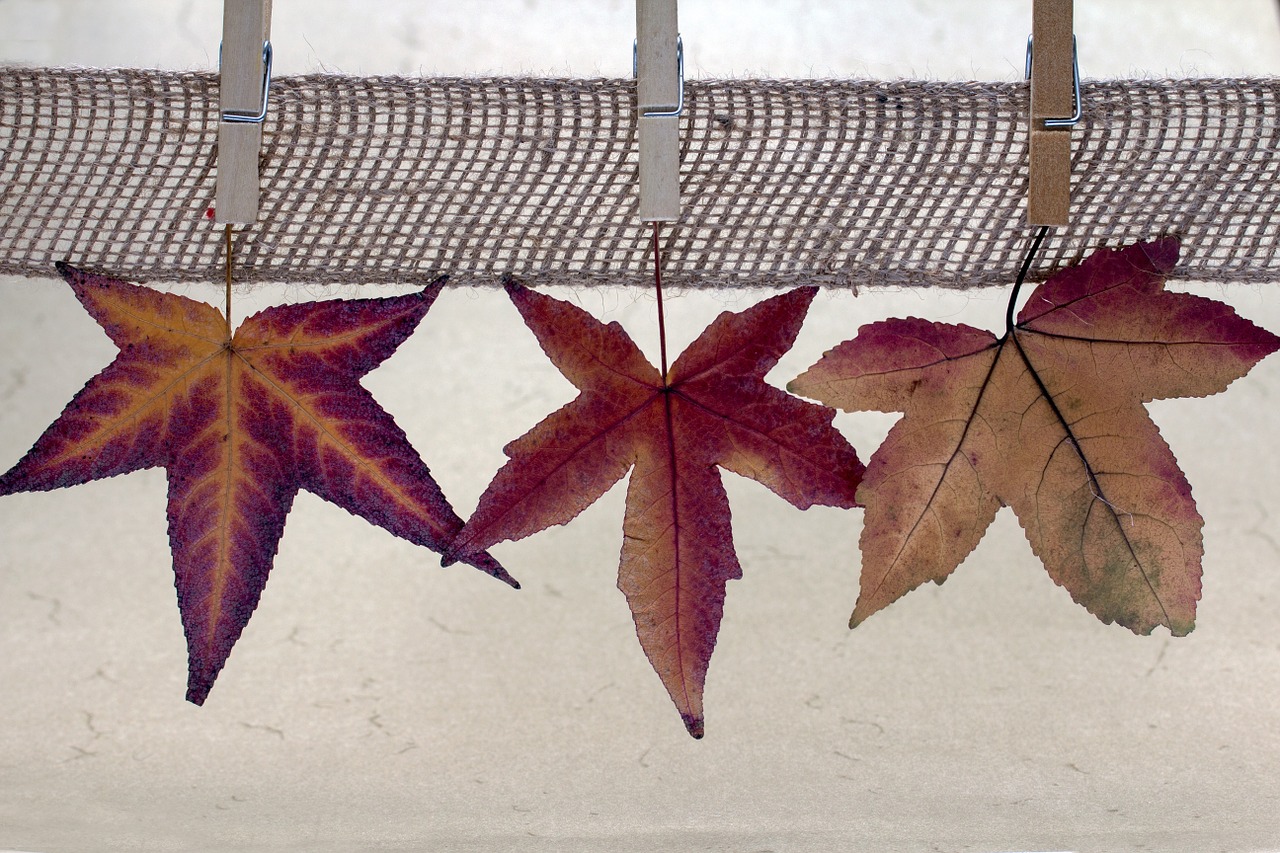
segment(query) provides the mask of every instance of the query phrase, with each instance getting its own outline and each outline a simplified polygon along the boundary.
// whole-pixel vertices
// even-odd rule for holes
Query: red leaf
[[[602,324],[580,308],[513,284],[507,291],[550,359],[582,393],[504,449],[510,460],[496,475],[454,545],[454,554],[468,554],[566,522],[590,505],[631,469],[618,585],[631,605],[642,647],[666,686],[691,735],[702,736],[702,691],[722,612],[726,581],[742,576],[730,531],[730,509],[715,465],[759,481],[800,509],[816,504],[850,507],[863,469],[851,447],[831,425],[834,413],[765,384],[762,377],[793,344],[817,288],[803,288],[767,300],[739,314],[722,313],[675,362],[666,383],[617,323]]]
[[[851,626],[928,580],[941,583],[976,545],[1001,504],[1011,505],[1050,576],[1103,622],[1116,622],[1142,634],[1162,624],[1177,636],[1192,630],[1201,587],[1202,526],[1187,481],[1141,403],[1149,399],[1216,394],[1280,345],[1280,338],[1249,323],[1219,301],[1164,290],[1164,279],[1177,263],[1178,242],[1170,239],[1094,254],[1080,265],[1057,273],[1033,292],[1012,328],[1001,338],[970,327],[899,318],[864,326],[855,339],[839,345],[787,387],[842,409],[905,412],[871,460],[858,497],[866,506],[861,587]]]
[[[115,360],[84,387],[18,464],[0,478],[0,495],[66,487],[160,465],[167,470],[169,530],[179,603],[189,648],[188,700],[201,704],[260,598],[295,494],[303,488],[412,542],[441,552],[463,525],[401,430],[358,380],[388,357],[418,325],[440,290],[439,282],[420,293],[391,298],[320,302],[270,308],[247,319],[229,341],[224,316],[210,305],[58,265],[80,301],[121,350]],[[514,580],[487,554],[477,551],[465,561],[515,586]]]

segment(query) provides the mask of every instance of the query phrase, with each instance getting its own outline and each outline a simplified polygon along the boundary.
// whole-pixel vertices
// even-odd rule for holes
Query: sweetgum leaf
[[[167,469],[168,517],[178,599],[189,650],[188,700],[201,705],[260,598],[294,497],[303,488],[407,540],[441,552],[463,525],[400,428],[359,383],[359,378],[385,360],[414,330],[439,293],[441,281],[419,293],[399,297],[319,302],[269,308],[247,319],[229,341],[223,314],[209,305],[58,264],[75,295],[121,350],[115,361],[89,381],[19,463],[0,478],[0,495],[60,488],[157,466]],[[515,582],[493,558],[481,551],[467,556],[466,562],[515,586]]]
[[[504,449],[510,460],[495,476],[452,548],[461,556],[571,520],[630,471],[618,585],[631,606],[640,642],[693,736],[703,735],[703,684],[722,615],[726,581],[742,576],[730,529],[730,508],[716,465],[758,481],[800,509],[816,504],[850,507],[863,469],[852,448],[832,426],[833,410],[800,400],[764,383],[763,376],[793,344],[817,288],[803,288],[765,300],[741,313],[722,313],[673,364],[666,382],[616,322],[605,325],[580,308],[511,283],[507,292],[550,359],[582,393]]]
[[[1051,577],[1095,616],[1145,634],[1162,624],[1176,636],[1191,632],[1201,588],[1202,524],[1187,481],[1143,405],[1148,399],[1216,394],[1280,345],[1280,339],[1237,316],[1230,307],[1211,299],[1164,291],[1164,280],[1177,262],[1178,241],[1167,239],[1094,254],[1079,265],[1054,275],[1033,292],[1016,321],[1001,338],[967,326],[900,318],[869,324],[788,385],[790,390],[843,409],[905,413],[870,460],[858,497],[866,507],[861,588],[851,622],[854,626],[927,580],[941,583],[975,547],[1001,505],[1010,505]]]

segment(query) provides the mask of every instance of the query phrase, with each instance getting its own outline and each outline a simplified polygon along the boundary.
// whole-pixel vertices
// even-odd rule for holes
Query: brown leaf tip
[[[1172,272],[1176,266],[1180,255],[1180,239],[1176,236],[1169,236],[1143,244],[1143,251],[1151,261],[1153,269],[1166,275]]]
[[[441,553],[440,566],[447,568],[459,562],[463,562],[476,568],[503,582],[512,588],[518,590],[522,588],[520,583],[506,571],[500,563],[486,552],[461,552],[451,547]]]
[[[497,571],[491,570],[482,565],[476,567],[487,573],[491,576],[507,585],[514,590],[520,590],[522,587],[518,580],[507,573],[501,566],[497,566]]]
[[[702,739],[704,736],[704,723],[703,719],[686,713],[681,713],[682,720],[689,734],[695,739]]]
[[[197,706],[202,706],[207,698],[212,686],[212,682],[207,682],[203,680],[198,680],[193,676],[189,683],[185,698],[189,702]]]
[[[1113,249],[1100,250],[1094,253],[1099,259],[1109,256],[1127,258],[1129,263],[1139,269],[1153,273],[1164,278],[1169,277],[1177,266],[1180,256],[1181,240],[1176,236],[1168,236],[1145,242],[1141,242]],[[1086,258],[1085,264],[1091,259]]]
[[[517,278],[510,274],[504,274],[501,280],[504,288],[508,295],[512,295],[526,289],[526,286]]]
[[[53,266],[66,282],[74,286],[81,284],[88,284],[103,280],[116,281],[115,277],[89,269],[78,267],[67,261],[57,261]]]
[[[72,282],[77,279],[82,279],[88,276],[87,272],[73,265],[67,261],[58,261],[54,263],[56,271],[67,281]]]

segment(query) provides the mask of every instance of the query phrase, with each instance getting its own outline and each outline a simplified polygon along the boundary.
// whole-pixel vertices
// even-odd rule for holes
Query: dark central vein
[[[1011,332],[1009,336],[1013,341],[1018,353],[1041,394],[1064,433],[1068,442],[1079,458],[1095,498],[1106,506],[1133,561],[1154,599],[1161,609],[1166,625],[1171,623],[1169,615],[1130,539],[1125,533],[1120,514],[1107,496],[1069,422],[1061,410],[1025,351],[1016,332]]]

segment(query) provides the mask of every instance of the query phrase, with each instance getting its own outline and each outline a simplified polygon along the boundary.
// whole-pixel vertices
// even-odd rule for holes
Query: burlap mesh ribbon
[[[635,217],[634,84],[624,80],[362,78],[315,75],[274,80],[262,151],[262,220],[237,232],[236,273],[239,281],[342,282],[422,282],[446,271],[457,284],[492,284],[509,272],[533,284],[648,285],[648,231]],[[690,81],[682,124],[682,221],[665,228],[666,279],[674,286],[896,285],[961,287],[1005,284],[1013,279],[1025,247],[1026,86],[1022,84],[837,81]],[[215,280],[221,275],[221,233],[205,216],[214,194],[218,79],[211,73],[4,68],[0,70],[0,273],[47,277],[63,258],[142,281]],[[1185,238],[1179,276],[1214,281],[1262,282],[1280,278],[1280,160],[1277,156],[1280,81],[1269,78],[1084,82],[1085,116],[1073,139],[1073,225],[1049,244],[1046,265],[1077,259],[1096,247],[1174,233]]]

